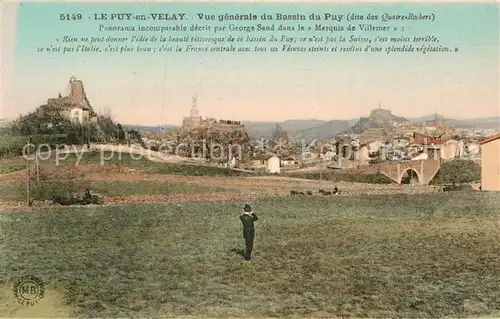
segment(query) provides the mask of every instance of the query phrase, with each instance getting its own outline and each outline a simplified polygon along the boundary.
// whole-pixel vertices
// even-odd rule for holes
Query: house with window
[[[280,173],[280,160],[278,156],[274,155],[257,155],[252,158],[252,162],[251,169],[257,171],[264,171],[270,173]]]
[[[295,165],[297,163],[294,157],[292,156],[286,156],[281,159],[281,166],[286,167]]]

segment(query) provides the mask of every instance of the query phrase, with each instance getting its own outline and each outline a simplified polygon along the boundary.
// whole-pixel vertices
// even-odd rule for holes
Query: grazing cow
[[[312,195],[312,191],[308,190],[306,192],[307,195]]]
[[[298,192],[299,195],[305,195],[305,193],[303,192]]]
[[[292,190],[290,191],[290,195],[294,196],[292,195],[298,195],[298,192],[294,190]]]
[[[322,193],[324,193],[326,191],[322,189],[318,189],[320,190],[317,192]]]
[[[66,196],[54,195],[53,198],[53,203],[55,203],[66,206],[80,204],[80,200],[77,197],[73,196]]]

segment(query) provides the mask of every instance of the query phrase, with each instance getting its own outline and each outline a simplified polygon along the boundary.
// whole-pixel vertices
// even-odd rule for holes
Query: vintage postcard
[[[282,2],[22,2],[1,2],[0,213],[0,318],[138,318],[347,318],[500,317],[500,244],[499,5],[494,2],[462,3]]]

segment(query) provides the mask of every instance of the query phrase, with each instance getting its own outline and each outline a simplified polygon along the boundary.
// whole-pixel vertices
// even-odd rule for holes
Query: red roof
[[[440,145],[444,144],[448,141],[444,140],[437,139],[433,139],[428,142],[431,144],[433,144]]]
[[[416,132],[414,132],[413,135],[413,143],[418,144],[425,144],[429,145],[436,144],[436,145],[443,144],[447,141],[446,140],[438,139],[439,138],[434,138],[430,136]]]
[[[500,133],[496,133],[498,134],[495,134],[484,139],[479,141],[479,142],[481,145],[495,140],[500,138]]]

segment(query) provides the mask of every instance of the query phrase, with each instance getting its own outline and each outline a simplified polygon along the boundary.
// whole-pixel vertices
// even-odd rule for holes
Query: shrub
[[[76,194],[83,193],[85,189],[84,185],[76,181],[68,180],[63,181],[55,181],[47,182],[45,181],[38,183],[36,181],[32,181],[30,188],[30,198],[33,200],[53,200],[57,196],[70,197]],[[17,183],[16,186],[18,194],[23,198],[27,197],[27,188],[25,183]]]
[[[389,184],[394,182],[384,175],[380,173],[373,173],[371,174],[358,174],[354,175],[353,182],[367,183],[374,184]]]
[[[447,162],[442,163],[441,169],[436,175],[430,183],[435,185],[441,183],[446,184],[457,184],[475,182],[480,181],[481,177],[481,169],[478,164],[471,160],[452,160]]]

